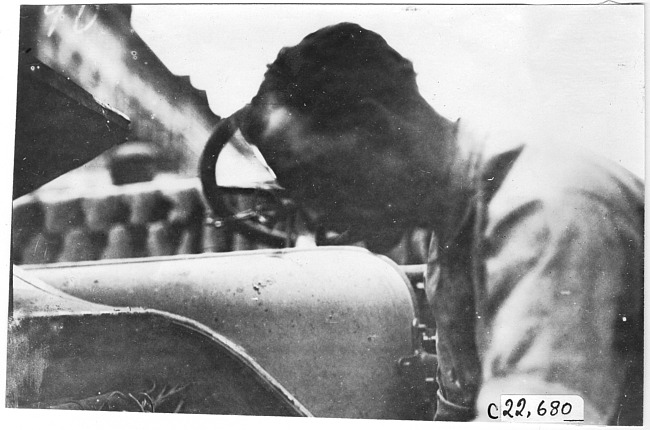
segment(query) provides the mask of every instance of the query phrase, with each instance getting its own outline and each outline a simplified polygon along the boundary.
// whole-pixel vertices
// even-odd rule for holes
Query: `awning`
[[[13,195],[14,199],[34,190],[53,179],[68,171],[80,166],[94,158],[109,148],[125,141],[128,133],[129,121],[127,117],[97,102],[89,93],[34,58],[21,58],[19,65],[17,99]],[[21,56],[29,55],[21,52]]]

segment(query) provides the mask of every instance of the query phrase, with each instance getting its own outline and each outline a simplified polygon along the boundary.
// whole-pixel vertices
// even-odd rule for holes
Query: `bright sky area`
[[[414,63],[421,93],[437,111],[451,119],[464,118],[483,128],[509,131],[525,140],[545,144],[586,146],[619,162],[639,176],[644,177],[644,35],[642,6],[458,6],[259,5],[138,5],[133,8],[132,24],[138,33],[174,74],[189,75],[194,86],[207,92],[211,109],[220,116],[228,116],[249,101],[256,93],[267,65],[274,60],[280,48],[297,44],[306,35],[324,26],[344,21],[355,22],[382,35],[395,49]]]

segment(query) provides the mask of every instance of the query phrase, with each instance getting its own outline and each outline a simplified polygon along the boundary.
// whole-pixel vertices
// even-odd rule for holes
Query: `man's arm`
[[[619,338],[636,329],[642,312],[642,265],[643,237],[635,215],[614,212],[606,202],[578,192],[558,202],[531,201],[510,212],[488,227],[485,245],[485,289],[479,292],[477,337],[482,366],[483,381],[477,404],[479,419],[487,419],[487,408],[490,403],[499,403],[501,394],[579,394],[585,401],[585,422],[606,424],[616,416],[631,354],[621,346]]]

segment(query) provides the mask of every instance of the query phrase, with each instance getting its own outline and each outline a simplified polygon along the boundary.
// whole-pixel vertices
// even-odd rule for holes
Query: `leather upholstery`
[[[202,199],[199,182],[194,179],[166,179],[121,186],[109,186],[72,195],[68,193],[38,192],[21,197],[13,203],[12,242],[13,261],[17,264],[31,264],[184,254],[227,250],[230,239],[226,233],[203,225],[206,207]]]
[[[203,198],[199,179],[160,175],[152,181],[117,186],[107,185],[69,191],[39,190],[14,200],[12,228],[12,260],[14,264],[37,264],[187,254],[263,249],[269,247],[240,233],[230,232],[226,228],[216,229],[203,223],[208,206]],[[429,233],[416,229],[404,237],[397,246],[385,254],[399,264],[419,264],[425,261]]]

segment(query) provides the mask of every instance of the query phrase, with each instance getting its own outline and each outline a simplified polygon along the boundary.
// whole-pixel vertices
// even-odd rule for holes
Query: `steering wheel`
[[[216,168],[218,158],[225,145],[232,139],[238,128],[237,121],[246,107],[231,116],[220,121],[214,129],[203,150],[199,165],[199,173],[204,195],[213,214],[208,220],[208,224],[218,227],[228,227],[254,240],[275,248],[294,246],[298,235],[296,224],[300,218],[310,230],[316,232],[316,240],[319,245],[336,245],[346,243],[346,233],[340,234],[321,231],[315,226],[309,224],[309,219],[302,208],[286,195],[281,187],[268,184],[261,184],[254,188],[243,188],[217,185]]]

